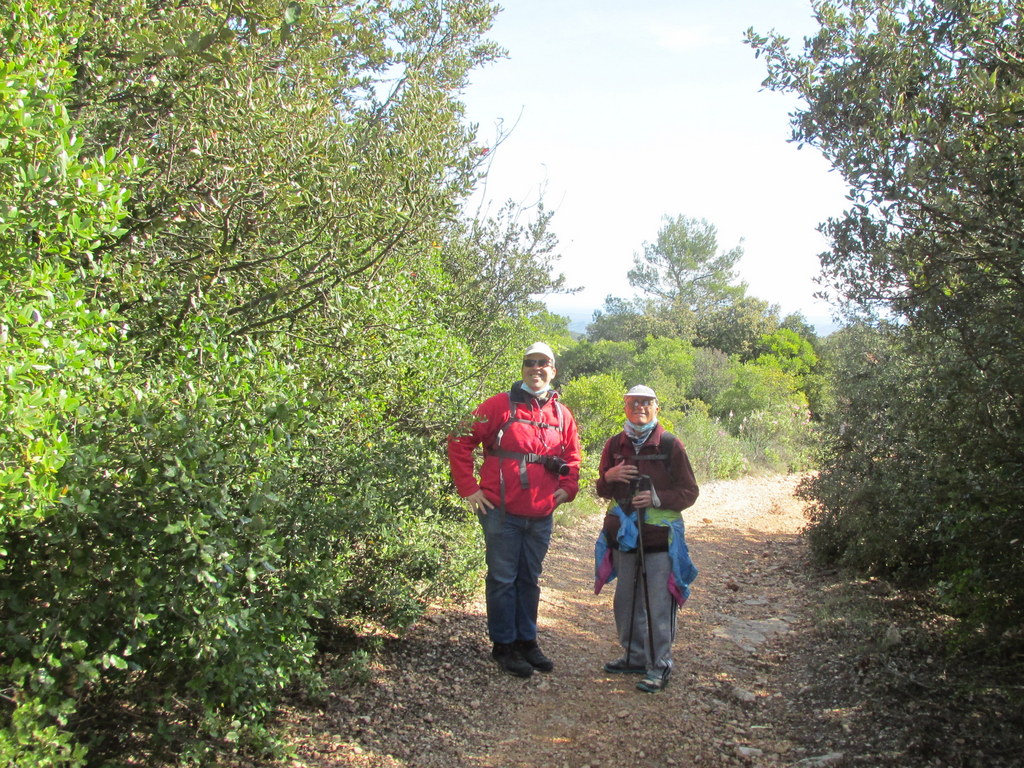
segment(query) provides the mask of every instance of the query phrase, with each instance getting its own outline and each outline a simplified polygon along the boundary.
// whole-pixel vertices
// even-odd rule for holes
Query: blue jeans
[[[484,535],[487,567],[486,586],[486,597],[488,632],[492,643],[508,643],[536,640],[537,618],[540,593],[539,580],[543,561],[549,546],[552,530],[552,515],[536,518],[508,514],[496,507],[479,516]]]

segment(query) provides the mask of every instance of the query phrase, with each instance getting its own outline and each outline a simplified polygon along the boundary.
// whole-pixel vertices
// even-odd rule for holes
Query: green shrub
[[[740,364],[736,368],[736,378],[730,387],[722,392],[712,405],[712,414],[727,420],[730,426],[737,427],[745,417],[757,411],[780,412],[788,408],[801,409],[805,412],[807,407],[806,396],[800,391],[798,379],[776,366],[753,362]]]
[[[581,445],[585,452],[596,454],[598,460],[606,440],[621,430],[625,418],[623,406],[624,385],[622,379],[616,375],[606,374],[595,374],[577,378],[567,383],[562,389],[563,402],[570,408],[577,422]]]
[[[68,701],[62,706],[47,705],[37,699],[30,698],[12,704],[7,728],[0,730],[0,764],[11,767],[20,766],[35,768],[77,768],[86,765],[84,746],[74,743],[72,735],[59,726],[66,724],[66,714],[73,708]]]
[[[750,469],[739,441],[730,435],[721,423],[709,415],[707,408],[698,403],[692,405],[685,413],[665,412],[666,428],[670,428],[683,442],[699,482],[739,477]]]
[[[811,466],[814,441],[808,411],[794,403],[771,411],[755,411],[747,415],[731,430],[737,434],[750,465],[774,472],[791,472],[804,471]]]

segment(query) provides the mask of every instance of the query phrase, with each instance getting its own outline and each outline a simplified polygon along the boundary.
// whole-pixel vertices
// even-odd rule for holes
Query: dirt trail
[[[799,532],[805,523],[803,505],[793,497],[796,477],[772,477],[708,484],[694,507],[685,513],[688,543],[701,574],[681,615],[675,651],[676,669],[669,689],[652,696],[635,690],[635,678],[604,674],[602,664],[616,657],[610,586],[597,596],[593,592],[593,542],[601,520],[597,516],[556,531],[543,576],[539,641],[557,665],[553,673],[522,680],[500,673],[488,657],[483,604],[431,614],[404,635],[389,642],[369,684],[332,693],[325,704],[288,708],[282,715],[297,750],[293,767],[348,766],[479,768],[601,768],[613,766],[741,766],[844,765],[842,722],[827,711],[810,723],[795,705],[808,670],[787,664],[787,643],[810,629],[808,610],[814,598]]]
[[[798,580],[801,545],[796,535],[805,523],[802,507],[791,497],[795,478],[776,478],[708,486],[686,516],[691,553],[701,572],[681,616],[675,650],[676,670],[668,690],[649,696],[635,690],[635,678],[604,674],[601,665],[619,655],[610,608],[611,586],[596,597],[593,593],[593,542],[597,519],[560,536],[544,581],[542,642],[561,662],[558,673],[536,683],[537,693],[518,712],[509,734],[473,764],[497,768],[549,765],[575,768],[617,765],[671,766],[748,764],[749,758],[789,753],[792,746],[758,713],[758,701],[773,696],[770,638],[791,632],[801,621],[806,597]]]

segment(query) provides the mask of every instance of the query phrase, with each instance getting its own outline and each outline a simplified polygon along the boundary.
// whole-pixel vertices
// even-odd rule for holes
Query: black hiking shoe
[[[502,669],[510,674],[520,677],[528,677],[532,675],[534,670],[533,666],[525,660],[513,644],[499,643],[495,643],[492,652],[492,657]]]
[[[551,672],[554,667],[553,661],[544,654],[540,649],[536,640],[531,641],[518,641],[515,646],[521,656],[532,668],[542,672]]]
[[[637,674],[642,675],[646,673],[646,667],[643,665],[639,665],[627,662],[626,658],[620,658],[614,661],[606,663],[603,668],[605,672],[617,674]]]

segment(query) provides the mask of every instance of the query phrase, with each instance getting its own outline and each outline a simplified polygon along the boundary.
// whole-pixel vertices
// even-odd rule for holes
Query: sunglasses
[[[551,363],[547,358],[539,359],[535,359],[525,358],[523,361],[523,368],[541,368],[549,366]]]

